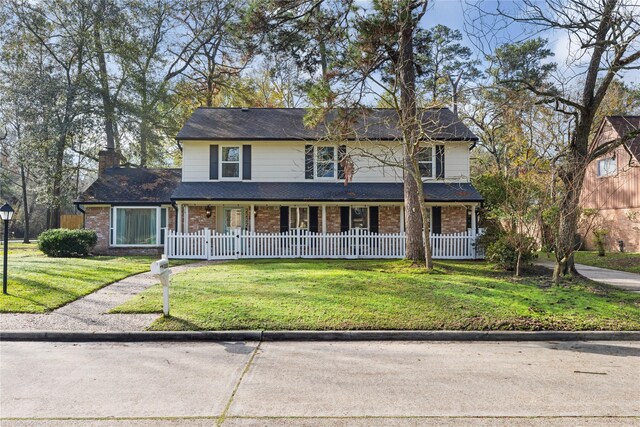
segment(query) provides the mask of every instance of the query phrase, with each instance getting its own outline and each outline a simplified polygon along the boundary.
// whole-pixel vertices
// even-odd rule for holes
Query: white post
[[[182,213],[183,207],[180,203],[176,206],[178,207],[177,218],[177,229],[178,233],[182,233],[183,228],[182,217]]]
[[[474,260],[477,258],[476,245],[477,239],[477,235],[476,212],[476,205],[474,204],[471,211],[471,237],[470,239],[472,247],[471,245],[470,255],[471,254]]]
[[[184,207],[184,230],[187,234],[189,231],[189,207],[190,206],[186,205]]]
[[[169,293],[170,273],[168,272],[165,274],[161,275],[161,280],[163,287],[163,313],[165,317],[170,315],[169,314]]]
[[[400,232],[402,235],[405,231],[405,225],[404,210],[404,206],[403,204],[400,208]]]
[[[205,259],[209,260],[210,258],[211,237],[211,233],[209,228],[205,228],[204,231],[204,242],[205,246],[203,254],[204,252]]]
[[[250,229],[251,233],[254,233],[255,231],[255,206],[256,205],[252,204],[250,206]]]
[[[325,234],[327,233],[326,213],[326,205],[322,205],[322,233]]]

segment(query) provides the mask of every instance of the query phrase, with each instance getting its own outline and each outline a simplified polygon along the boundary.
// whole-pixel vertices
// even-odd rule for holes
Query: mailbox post
[[[169,285],[172,271],[168,267],[168,260],[165,254],[161,259],[152,263],[151,266],[151,273],[160,279],[161,283],[163,287],[163,310],[164,316],[169,316]]]

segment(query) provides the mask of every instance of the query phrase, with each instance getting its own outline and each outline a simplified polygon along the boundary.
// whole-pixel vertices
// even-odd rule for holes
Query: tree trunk
[[[62,198],[62,191],[64,152],[66,145],[66,135],[60,135],[56,149],[55,168],[54,170],[52,188],[52,197],[53,205],[50,211],[50,228],[60,228],[60,217]]]
[[[407,2],[400,11],[399,56],[396,64],[399,77],[400,95],[400,119],[403,135],[404,192],[405,212],[406,246],[406,257],[415,262],[425,262],[425,246],[423,236],[423,222],[421,208],[423,201],[419,198],[422,190],[409,171],[416,170],[417,166],[417,152],[419,148],[419,128],[415,86],[416,84],[413,41],[415,26],[411,12],[410,2]]]
[[[515,273],[514,273],[516,277],[520,277],[521,275],[521,262],[522,254],[519,250],[517,253],[517,257],[515,269]]]
[[[24,223],[24,232],[23,243],[30,243],[29,239],[30,229],[30,213],[28,207],[27,181],[24,166],[21,162],[20,168],[22,191]]]
[[[94,37],[94,42],[98,64],[99,78],[101,89],[101,94],[104,113],[104,122],[106,138],[106,149],[115,149],[114,125],[113,125],[115,114],[114,107],[111,96],[108,81],[108,73],[106,63],[105,55],[101,39],[101,26],[107,4],[102,0],[99,6],[99,11],[96,15],[96,20],[93,33]]]

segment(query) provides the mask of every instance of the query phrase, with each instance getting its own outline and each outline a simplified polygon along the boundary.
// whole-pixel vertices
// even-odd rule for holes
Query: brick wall
[[[280,233],[280,206],[255,206],[255,231],[259,233]]]
[[[442,228],[442,234],[465,232],[466,230],[466,206],[443,206],[441,214]]]
[[[216,223],[217,212],[216,207],[212,207],[212,212],[211,217],[207,218],[206,213],[206,206],[188,206],[188,232],[192,233],[208,228],[213,231],[216,230]]]
[[[327,233],[341,233],[340,227],[341,223],[340,218],[340,206],[327,206],[326,209]],[[322,226],[321,207],[320,209],[320,214],[319,231],[322,232]]]
[[[87,206],[85,209],[85,229],[95,230],[97,235],[98,240],[93,252],[96,253],[106,253],[109,248],[110,216],[110,207],[93,207]]]
[[[385,234],[392,233],[400,233],[400,206],[379,206],[379,233]]]

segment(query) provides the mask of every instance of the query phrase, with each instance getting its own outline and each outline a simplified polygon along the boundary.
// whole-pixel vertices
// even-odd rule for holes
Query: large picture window
[[[350,229],[369,229],[369,212],[368,207],[351,207],[350,212]]]
[[[617,163],[615,158],[611,157],[610,158],[606,158],[598,160],[597,165],[597,176],[600,177],[614,176],[617,172]]]
[[[309,207],[290,207],[289,218],[289,228],[292,229],[309,230]]]
[[[434,147],[424,147],[419,150],[418,155],[418,162],[422,178],[434,178],[435,174],[434,157]]]
[[[240,177],[240,146],[230,146],[224,147],[224,145],[221,149],[221,177],[229,179],[238,178]]]
[[[317,147],[316,152],[316,178],[336,178],[336,147],[330,146],[325,146],[323,147]]]
[[[158,246],[163,244],[164,236],[162,228],[167,226],[167,215],[166,208],[150,207],[112,207],[111,230],[111,244],[114,246]]]

